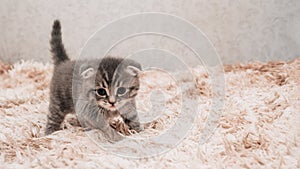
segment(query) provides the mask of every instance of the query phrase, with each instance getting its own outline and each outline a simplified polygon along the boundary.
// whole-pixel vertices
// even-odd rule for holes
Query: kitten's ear
[[[85,79],[89,78],[90,77],[94,74],[95,71],[93,70],[95,69],[90,67],[86,69],[82,71],[81,71],[80,75]]]
[[[127,65],[126,70],[130,75],[135,76],[139,76],[137,75],[141,72],[141,68],[140,68],[133,66],[128,66]]]

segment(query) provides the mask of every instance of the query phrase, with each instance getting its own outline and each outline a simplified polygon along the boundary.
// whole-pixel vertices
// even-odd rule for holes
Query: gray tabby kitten
[[[138,76],[141,69],[141,65],[133,60],[127,59],[108,57],[101,60],[91,60],[71,61],[66,53],[62,42],[60,21],[56,20],[53,25],[50,42],[51,46],[51,51],[53,55],[54,65],[55,65],[50,87],[50,98],[49,111],[46,128],[46,135],[50,134],[55,131],[60,130],[60,126],[63,121],[66,114],[76,112],[78,119],[83,127],[94,129],[100,129],[108,139],[115,141],[123,138],[110,124],[108,120],[114,117],[121,116],[124,122],[132,129],[138,132],[142,130],[136,110],[135,100],[139,87],[139,80]]]

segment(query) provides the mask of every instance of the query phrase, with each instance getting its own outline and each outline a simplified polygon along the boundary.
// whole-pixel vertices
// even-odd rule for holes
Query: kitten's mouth
[[[113,111],[117,110],[117,107],[114,105],[109,105],[108,108],[109,110]]]

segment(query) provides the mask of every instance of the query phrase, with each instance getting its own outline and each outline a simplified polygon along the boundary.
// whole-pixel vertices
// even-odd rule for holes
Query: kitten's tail
[[[51,35],[50,46],[51,44],[51,52],[53,56],[53,60],[55,65],[57,65],[65,61],[69,60],[69,58],[66,52],[63,44],[62,41],[61,26],[59,20],[55,20],[53,24]]]

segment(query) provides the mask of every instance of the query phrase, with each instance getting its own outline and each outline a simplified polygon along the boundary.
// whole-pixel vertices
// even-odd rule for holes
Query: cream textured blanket
[[[73,117],[69,116],[62,126],[65,129],[48,136],[43,135],[45,126],[49,96],[49,84],[52,73],[52,65],[37,62],[25,61],[9,65],[0,62],[0,168],[300,168],[300,58],[289,62],[252,63],[245,65],[234,65],[224,66],[226,86],[226,95],[223,114],[218,120],[213,133],[205,143],[200,144],[199,138],[203,131],[209,112],[209,99],[211,95],[209,77],[203,68],[199,67],[192,70],[196,78],[197,87],[201,98],[199,102],[199,113],[194,121],[194,127],[188,131],[186,138],[170,151],[153,157],[138,159],[120,157],[102,149],[93,142],[80,127],[72,124]],[[172,84],[166,77],[162,83],[154,79],[160,75],[156,72],[147,72],[141,76],[142,84],[141,91],[139,98],[138,108],[146,110],[149,106],[146,97],[147,93],[159,86],[169,92],[170,97],[166,96],[166,104],[170,104],[170,111],[173,105],[179,101],[173,91]],[[175,106],[173,111],[160,112],[164,114],[149,126],[139,135],[148,136],[156,135],[172,125],[178,113]]]

